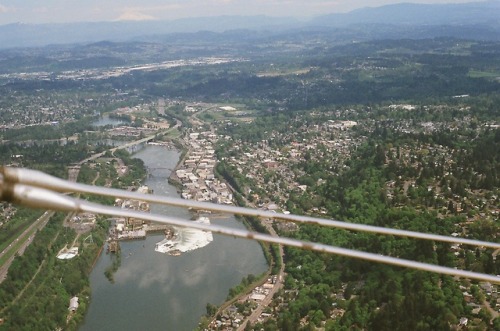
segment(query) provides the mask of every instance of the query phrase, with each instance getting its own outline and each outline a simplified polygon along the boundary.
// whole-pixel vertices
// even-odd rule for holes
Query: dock
[[[134,230],[126,230],[119,232],[117,231],[112,233],[108,241],[110,245],[114,242],[119,241],[130,240],[145,239],[148,233],[163,233],[167,234],[172,232],[172,226],[161,224],[150,224],[148,225],[144,225],[142,229]]]

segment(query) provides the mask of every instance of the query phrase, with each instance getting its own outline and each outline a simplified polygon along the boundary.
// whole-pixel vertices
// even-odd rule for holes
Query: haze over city
[[[297,0],[277,0],[269,1],[261,0],[249,2],[242,0],[212,0],[203,2],[191,0],[184,1],[174,0],[163,1],[155,0],[138,1],[134,0],[121,1],[115,0],[106,2],[94,0],[82,2],[72,2],[57,0],[49,0],[42,3],[32,0],[23,1],[3,0],[0,3],[0,25],[20,22],[33,24],[50,23],[113,21],[170,20],[189,17],[198,17],[228,15],[240,15],[244,16],[255,15],[309,17],[332,13],[342,13],[365,7],[375,7],[392,4],[400,3],[400,0],[378,0],[374,1],[364,0],[338,0],[334,1],[326,0],[301,1]],[[416,0],[412,3],[435,4],[477,2],[482,1],[446,0]]]

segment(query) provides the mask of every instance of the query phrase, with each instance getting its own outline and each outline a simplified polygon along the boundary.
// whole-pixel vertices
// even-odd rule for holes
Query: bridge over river
[[[159,136],[165,135],[174,130],[178,129],[182,124],[182,122],[176,119],[176,124],[172,127],[163,131],[159,131],[154,134],[125,144],[117,147],[112,148],[104,152],[98,153],[91,156],[79,162],[77,165],[81,165],[89,161],[94,160],[98,158],[103,156],[109,150],[112,154],[117,150],[121,149],[125,149],[129,150],[135,146],[142,144],[145,144],[153,140]]]

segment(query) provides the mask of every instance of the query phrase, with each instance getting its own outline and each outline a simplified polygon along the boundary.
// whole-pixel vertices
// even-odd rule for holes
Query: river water
[[[121,242],[121,266],[114,275],[114,284],[110,283],[104,275],[106,268],[111,265],[111,257],[105,253],[100,256],[90,277],[92,292],[92,299],[81,331],[110,330],[193,330],[197,325],[201,316],[206,312],[206,303],[219,305],[224,301],[230,288],[240,283],[241,279],[249,274],[259,275],[268,268],[261,248],[257,242],[214,234],[214,241],[202,248],[184,253],[179,256],[172,256],[154,251],[155,244],[163,239],[164,235],[150,235],[146,240]],[[148,146],[134,155],[143,160],[152,173],[145,183],[157,194],[179,197],[176,188],[167,183],[168,175],[175,166],[179,157],[179,153],[160,146]],[[182,208],[153,205],[152,212],[187,218],[191,218],[190,212]],[[238,228],[245,227],[231,215],[226,218],[210,218],[211,223]]]

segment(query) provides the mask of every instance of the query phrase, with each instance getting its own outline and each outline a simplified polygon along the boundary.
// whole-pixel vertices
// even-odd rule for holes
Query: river
[[[193,330],[206,310],[206,303],[219,305],[224,301],[230,288],[240,283],[241,279],[249,274],[259,275],[266,270],[267,266],[261,247],[257,242],[214,234],[214,241],[202,248],[184,253],[179,256],[172,256],[154,251],[155,244],[163,239],[164,235],[150,235],[145,240],[121,242],[121,266],[114,275],[115,283],[110,283],[104,275],[104,271],[111,263],[110,255],[103,253],[99,258],[90,276],[92,299],[81,331],[110,330]],[[151,174],[145,183],[157,194],[179,197],[176,188],[167,183],[168,175],[175,166],[179,158],[179,153],[160,146],[148,146],[134,155],[144,161]],[[192,218],[187,210],[180,208],[154,205],[151,212],[187,218]],[[211,223],[238,228],[245,227],[232,216],[219,219],[210,217]]]

